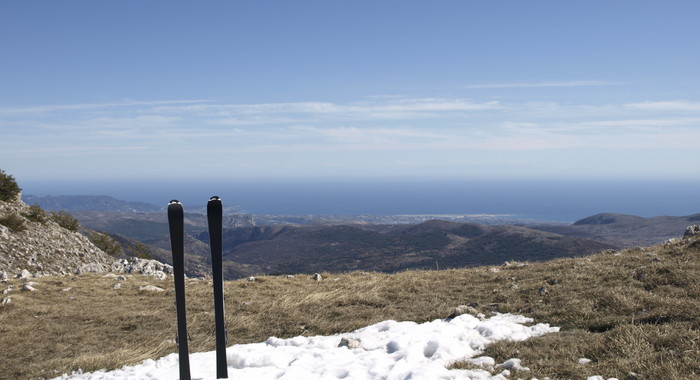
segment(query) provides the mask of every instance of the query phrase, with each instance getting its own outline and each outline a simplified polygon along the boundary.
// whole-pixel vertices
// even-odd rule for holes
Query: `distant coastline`
[[[698,204],[694,201],[700,191],[700,182],[664,181],[468,181],[338,181],[334,182],[312,181],[206,181],[184,180],[180,183],[169,181],[142,181],[124,182],[76,181],[60,183],[47,181],[28,181],[23,182],[23,193],[35,195],[107,195],[121,200],[144,202],[163,207],[170,199],[179,199],[187,207],[202,206],[211,195],[220,195],[226,205],[238,206],[243,213],[278,215],[365,215],[391,216],[402,215],[488,215],[545,221],[570,222],[602,212],[608,212],[648,217],[664,215],[690,215],[700,211]]]

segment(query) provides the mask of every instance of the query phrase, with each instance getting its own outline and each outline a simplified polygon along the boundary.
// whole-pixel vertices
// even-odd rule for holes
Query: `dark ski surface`
[[[172,200],[168,206],[168,216],[173,262],[178,334],[177,333],[177,340],[179,355],[180,380],[191,380],[190,370],[188,344],[188,337],[186,319],[185,296],[184,265],[184,215],[183,208],[180,202],[176,200]]]
[[[218,196],[211,197],[207,205],[207,212],[212,262],[215,317],[216,345],[217,378],[228,378],[226,354],[227,338],[225,324],[223,284],[222,251],[222,202]]]

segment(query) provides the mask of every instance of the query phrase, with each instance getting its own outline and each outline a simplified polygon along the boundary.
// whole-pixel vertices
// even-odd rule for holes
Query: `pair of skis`
[[[188,338],[186,320],[184,269],[184,213],[182,205],[178,200],[172,200],[168,206],[168,217],[173,260],[178,336],[177,340],[179,357],[180,380],[191,380],[189,360]],[[222,219],[223,215],[221,199],[215,196],[210,198],[207,207],[207,212],[212,260],[215,313],[216,347],[217,378],[228,378],[226,356],[227,335],[225,330],[223,284],[222,255]]]

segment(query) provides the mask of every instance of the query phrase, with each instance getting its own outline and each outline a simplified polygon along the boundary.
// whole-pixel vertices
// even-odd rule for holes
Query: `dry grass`
[[[386,319],[424,321],[447,317],[456,305],[474,303],[486,315],[492,311],[519,313],[562,328],[561,332],[522,342],[502,342],[489,347],[485,353],[500,362],[518,356],[532,371],[524,376],[581,379],[593,374],[626,379],[631,371],[647,379],[690,379],[700,375],[700,240],[681,244],[603,253],[586,258],[564,259],[524,266],[493,267],[440,271],[412,271],[390,275],[375,273],[324,274],[324,282],[315,282],[307,274],[292,278],[264,276],[253,282],[243,280],[226,282],[226,322],[230,344],[262,341],[271,336],[286,337],[347,332]],[[128,278],[117,291],[111,288],[118,280],[92,275],[76,277],[50,277],[37,279],[36,292],[11,291],[12,303],[0,307],[0,345],[3,349],[3,358],[0,362],[0,378],[17,379],[50,377],[80,369],[88,371],[104,368],[112,369],[175,352],[175,315],[173,283],[137,276]],[[187,304],[191,351],[214,350],[213,300],[211,284],[203,280],[190,280],[187,284]],[[158,293],[138,291],[146,282],[166,290]],[[591,359],[591,363],[582,366],[577,360],[583,357]],[[12,279],[8,284],[21,289],[21,282]],[[455,368],[472,366],[468,363],[456,363]],[[543,296],[539,292],[543,286],[548,290]]]

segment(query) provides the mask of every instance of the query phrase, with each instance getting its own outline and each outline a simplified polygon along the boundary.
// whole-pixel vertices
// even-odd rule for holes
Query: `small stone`
[[[542,286],[538,291],[539,295],[542,296],[543,296],[548,293],[548,290],[546,286]]]
[[[165,291],[162,288],[151,285],[144,285],[146,286],[141,286],[139,287],[139,291],[160,292]]]
[[[33,292],[37,289],[28,284],[24,284],[22,287],[22,291],[26,291]]]
[[[4,281],[8,280],[8,276],[6,271],[2,271],[4,272],[0,272],[0,281]]]
[[[286,275],[286,277],[287,279],[291,279],[295,277],[294,275]]]
[[[578,363],[579,364],[584,365],[588,364],[593,360],[586,358],[579,358]]]
[[[256,278],[253,276],[251,276],[247,278],[248,283],[249,282],[252,282],[256,281]]]
[[[117,290],[121,288],[121,283],[116,283],[112,288],[113,290]]]
[[[65,292],[67,292],[73,289],[70,287],[66,287],[68,288],[64,288],[60,291]]]
[[[350,349],[354,349],[363,347],[362,346],[361,341],[355,338],[343,337],[340,342],[338,346],[339,347],[347,347]]]
[[[7,296],[9,297],[4,297],[1,302],[1,303],[3,306],[8,304],[11,303],[11,297]]]
[[[452,319],[464,314],[469,314],[475,316],[479,314],[478,310],[470,306],[466,305],[459,305],[454,309],[452,313],[448,318],[448,319]]]
[[[322,281],[323,278],[322,277],[319,273],[315,273],[313,276],[313,279],[316,281]]]

